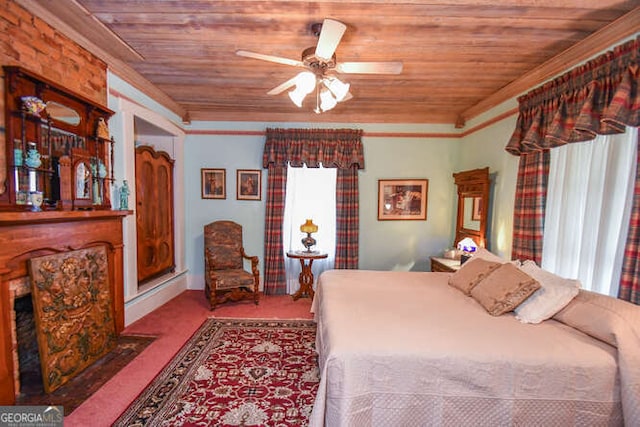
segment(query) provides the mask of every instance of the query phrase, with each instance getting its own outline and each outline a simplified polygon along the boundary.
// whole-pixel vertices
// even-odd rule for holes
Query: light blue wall
[[[265,137],[255,136],[208,135],[188,135],[185,141],[185,206],[186,225],[185,229],[187,266],[190,272],[190,288],[200,288],[204,287],[203,276],[204,267],[203,226],[215,220],[229,219],[243,225],[243,232],[245,251],[250,255],[258,255],[263,266],[264,223],[266,184],[266,176],[263,172],[262,201],[236,200],[236,169],[262,169],[262,152]],[[201,199],[201,168],[226,168],[226,199]]]
[[[360,204],[360,269],[384,270],[397,269],[428,270],[429,256],[440,254],[452,244],[454,224],[454,219],[451,214],[454,210],[456,199],[456,191],[453,182],[452,173],[460,144],[460,139],[428,138],[363,138],[366,168],[359,176]],[[378,187],[378,180],[392,178],[428,178],[427,221],[377,221]]]
[[[512,155],[504,150],[515,128],[517,114],[511,114],[505,118],[472,133],[464,137],[461,146],[459,161],[457,165],[457,170],[466,170],[478,168],[489,167],[491,183],[489,214],[487,226],[487,248],[505,259],[510,259],[512,238],[513,212],[518,163],[519,157]],[[510,107],[516,108],[515,101],[510,101],[476,119],[468,125],[471,129],[477,123],[482,123],[492,117],[496,117]]]
[[[262,132],[268,127],[303,128],[307,127],[358,128],[365,130],[363,139],[365,167],[359,174],[360,200],[360,268],[381,270],[398,269],[428,270],[428,256],[439,254],[451,245],[454,225],[455,188],[451,174],[458,155],[460,138],[445,138],[366,136],[367,133],[456,133],[452,127],[442,126],[334,124],[312,125],[303,123],[207,122],[195,122],[186,128],[188,133],[185,143],[185,180],[187,263],[192,276],[191,288],[201,288],[203,281],[203,226],[216,219],[230,219],[243,224],[246,252],[259,256],[263,266],[264,220],[267,174],[263,169],[263,189],[261,201],[236,201],[236,169],[262,169],[262,154],[265,138]],[[427,221],[377,221],[377,180],[390,178],[429,178]],[[200,191],[200,168],[226,168],[227,200],[202,199]],[[259,135],[232,135],[244,132]],[[210,132],[201,136],[195,132]]]

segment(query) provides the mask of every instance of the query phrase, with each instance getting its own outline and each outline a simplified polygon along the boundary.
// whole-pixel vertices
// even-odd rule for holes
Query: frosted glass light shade
[[[323,89],[320,93],[320,99],[321,101],[320,108],[323,112],[326,111],[330,110],[336,106],[337,105],[337,101],[328,89]]]
[[[312,72],[308,71],[300,72],[296,77],[296,90],[299,90],[306,95],[310,93],[315,89],[316,83],[316,77]]]
[[[289,96],[293,103],[300,108],[302,107],[302,103],[307,94],[303,92],[296,88],[288,93]]]
[[[350,84],[342,82],[337,78],[329,78],[325,80],[325,84],[329,89],[335,97],[337,102],[340,102],[344,100],[348,92],[349,92]]]

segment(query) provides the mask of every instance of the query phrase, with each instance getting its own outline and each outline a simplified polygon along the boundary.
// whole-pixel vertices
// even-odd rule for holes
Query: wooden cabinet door
[[[139,284],[158,276],[174,270],[175,266],[174,257],[173,200],[173,161],[166,152],[157,152],[149,146],[136,147],[136,213],[137,235],[137,272]]]

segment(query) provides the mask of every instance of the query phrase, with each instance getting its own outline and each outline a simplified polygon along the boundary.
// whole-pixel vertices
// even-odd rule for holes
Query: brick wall
[[[72,91],[103,105],[107,104],[106,67],[105,63],[40,19],[34,16],[12,0],[0,0],[0,65],[18,65],[30,70]]]
[[[107,106],[106,64],[92,54],[16,3],[12,0],[0,0],[0,65],[17,65],[36,73],[74,92],[102,105]],[[0,84],[0,195],[5,191],[6,167],[5,132],[4,97],[4,74],[0,68],[1,79]]]

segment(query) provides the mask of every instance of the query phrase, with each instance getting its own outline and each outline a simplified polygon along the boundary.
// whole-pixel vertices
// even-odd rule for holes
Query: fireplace
[[[0,212],[0,311],[2,318],[0,322],[0,405],[13,405],[20,390],[20,376],[23,369],[34,371],[29,366],[35,363],[39,374],[40,362],[34,362],[33,355],[26,357],[25,361],[21,362],[18,349],[23,344],[16,331],[16,320],[20,318],[18,328],[22,327],[22,322],[26,322],[26,329],[30,329],[28,314],[31,297],[28,273],[28,260],[32,258],[55,253],[101,245],[107,249],[109,283],[117,334],[124,328],[124,317],[122,239],[122,219],[132,211],[48,211],[46,212]],[[22,374],[28,377],[31,373]],[[33,352],[27,349],[26,353]]]
[[[14,379],[16,398],[21,394],[32,394],[41,393],[43,389],[39,354],[36,333],[36,328],[31,295],[29,288],[29,281],[25,279],[17,280],[10,284],[11,305],[13,309],[12,317],[13,321],[11,326],[13,350],[14,370]]]

